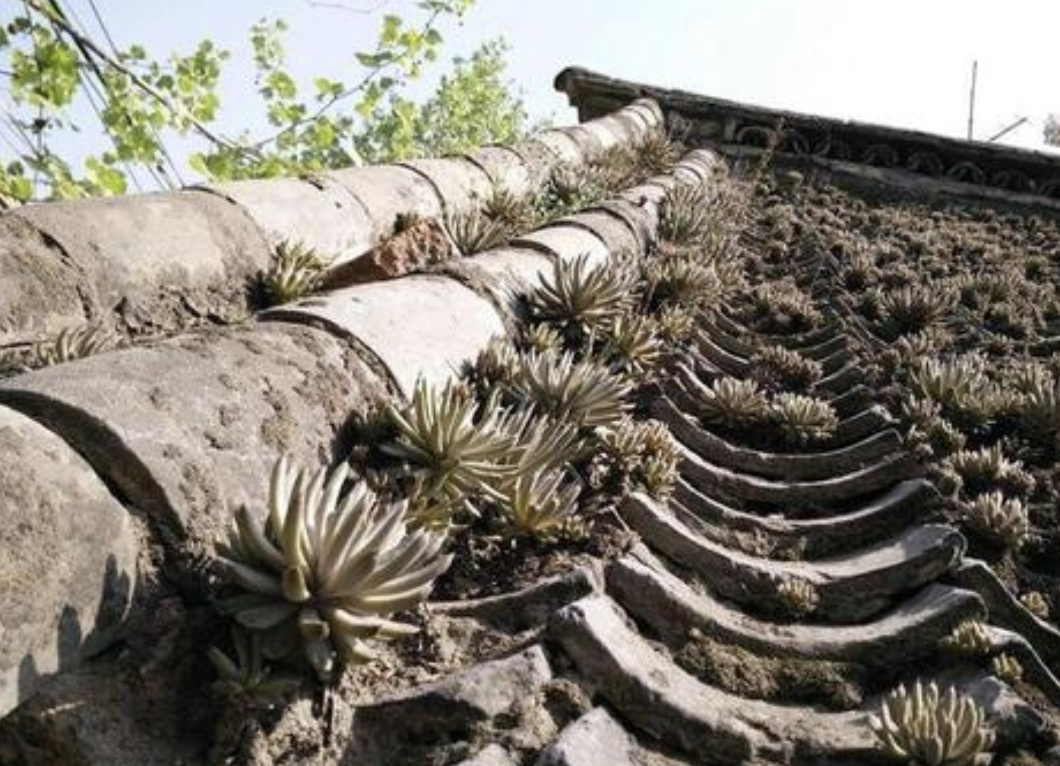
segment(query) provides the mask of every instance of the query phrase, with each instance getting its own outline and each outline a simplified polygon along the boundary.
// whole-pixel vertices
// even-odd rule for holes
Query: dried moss
[[[684,669],[711,685],[745,698],[824,705],[835,710],[848,710],[858,707],[863,700],[865,669],[854,664],[793,658],[766,657],[736,646],[724,644],[701,635],[695,635],[675,654],[675,661]]]

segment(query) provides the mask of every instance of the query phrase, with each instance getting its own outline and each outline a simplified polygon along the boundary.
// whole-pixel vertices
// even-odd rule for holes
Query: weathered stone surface
[[[675,182],[669,177],[656,177],[642,184],[620,191],[616,197],[637,206],[649,205],[656,206],[664,199],[667,190]]]
[[[644,201],[642,205],[620,197],[616,197],[601,202],[593,208],[622,221],[633,234],[641,248],[646,249],[657,240],[658,206],[650,201]]]
[[[657,101],[652,98],[637,98],[630,104],[628,108],[630,112],[641,114],[646,119],[646,124],[650,127],[661,127],[664,122],[664,115],[662,110]]]
[[[504,659],[482,663],[426,686],[413,689],[359,708],[356,725],[369,727],[386,726],[390,737],[414,736],[419,732],[445,732],[467,734],[478,723],[490,721],[511,712],[523,701],[537,692],[552,679],[552,671],[542,648],[537,645]]]
[[[595,597],[579,601],[558,612],[551,632],[585,677],[591,680],[598,694],[609,702],[623,718],[659,740],[693,754],[708,753],[717,763],[740,764],[751,762],[756,757],[802,762],[842,756],[850,763],[875,763],[873,738],[864,713],[819,714],[808,709],[788,707],[739,698],[700,683],[654,649],[630,627],[609,598]]]
[[[843,330],[837,323],[831,322],[804,332],[779,335],[761,335],[762,340],[784,346],[793,350],[804,352],[815,346],[826,343],[835,343],[837,336],[842,334]],[[734,319],[730,317],[722,310],[717,310],[710,315],[716,325],[725,331],[738,337],[749,332],[747,328]]]
[[[693,340],[697,355],[725,374],[737,377],[744,377],[750,374],[752,365],[749,360],[731,353],[715,344],[711,338],[702,332],[698,332],[693,335]]]
[[[602,589],[604,575],[598,566],[585,566],[561,576],[548,579],[514,592],[465,601],[435,602],[430,605],[431,612],[452,617],[470,617],[507,631],[517,632],[542,625],[553,612],[562,606]]]
[[[371,244],[368,213],[344,187],[322,176],[313,180],[283,178],[258,181],[239,181],[205,187],[210,191],[232,201],[241,206],[264,234],[270,245],[274,247],[284,241],[297,242],[317,250],[325,258],[347,259],[363,253]]]
[[[805,481],[781,481],[738,472],[711,464],[680,443],[678,447],[683,458],[682,471],[690,484],[706,494],[719,494],[745,501],[794,505],[826,504],[847,501],[887,488],[900,481],[913,477],[918,471],[916,460],[906,452],[899,452],[856,470],[827,478]]]
[[[652,416],[668,425],[676,438],[696,455],[721,467],[775,479],[803,481],[819,479],[851,472],[872,464],[902,449],[903,442],[898,432],[893,429],[882,431],[860,442],[838,449],[813,453],[779,453],[763,451],[739,446],[702,428],[688,415],[681,411],[668,395],[664,394],[654,398],[651,403]]]
[[[876,394],[864,384],[857,384],[838,395],[826,399],[840,418],[851,416],[872,406],[876,400]]]
[[[1054,706],[1060,706],[1060,682],[1029,641],[1019,634],[1006,629],[988,626],[992,650],[996,654],[1005,653],[1016,659],[1022,667],[1024,681],[1033,685],[1050,700]]]
[[[625,521],[651,543],[654,549],[704,577],[723,597],[745,604],[772,597],[778,584],[786,578],[797,578],[813,584],[821,601],[814,612],[817,617],[839,623],[857,622],[878,613],[889,606],[894,597],[931,582],[955,567],[964,549],[964,539],[958,532],[944,525],[925,525],[911,528],[898,537],[831,559],[815,561],[774,561],[731,550],[694,532],[682,519],[688,512],[673,504],[667,511],[645,496],[634,494],[621,503],[620,512]]]
[[[629,255],[640,251],[643,245],[629,225],[624,220],[606,212],[598,210],[588,210],[573,214],[557,221],[557,225],[568,225],[582,228],[596,235],[605,245],[613,257],[623,255]]]
[[[558,224],[546,227],[515,239],[511,244],[518,247],[530,247],[565,261],[570,261],[584,255],[588,256],[590,266],[601,266],[609,262],[611,257],[607,247],[598,236],[584,229],[575,226]]]
[[[0,633],[0,718],[37,691],[50,676],[77,666],[83,659],[107,646],[116,634],[132,598],[137,580],[138,538],[131,518],[87,463],[64,441],[27,417],[0,406]]]
[[[536,762],[536,766],[637,766],[636,742],[604,708],[595,708],[565,728],[557,741],[543,752]]]
[[[526,144],[537,143],[544,147],[559,159],[561,163],[578,164],[584,160],[581,149],[576,142],[564,129],[553,129],[544,131],[531,138]],[[525,144],[520,146],[521,149]]]
[[[985,562],[975,559],[966,559],[954,572],[954,579],[961,585],[977,592],[986,603],[990,611],[992,621],[1017,632],[1025,638],[1045,660],[1054,667],[1060,668],[1060,631],[1055,626],[1033,614],[1021,604]]]
[[[56,300],[67,282],[62,272],[72,269],[79,280],[72,288],[80,311],[95,317],[112,315],[116,323],[135,333],[167,331],[205,317],[233,318],[246,314],[248,286],[255,274],[268,265],[271,254],[264,238],[246,214],[226,200],[199,191],[162,193],[27,206],[9,214],[10,221],[25,220],[61,251],[64,270],[48,274],[49,256],[41,257],[42,276],[53,276],[56,282],[28,312],[46,322],[64,314],[70,298]]]
[[[345,342],[319,329],[274,324],[225,330],[206,335],[184,336],[128,348],[8,379],[0,390],[0,401],[40,419],[88,458],[99,473],[165,532],[183,540],[194,549],[208,548],[227,530],[233,510],[242,503],[258,513],[264,510],[269,472],[279,453],[286,450],[306,462],[332,461],[342,443],[339,433],[353,413],[372,407],[385,396],[384,385]]]
[[[438,219],[422,219],[412,223],[410,227],[381,242],[363,255],[340,263],[327,270],[322,280],[322,289],[333,290],[352,285],[395,278],[423,270],[431,265],[441,263],[459,257],[457,250]]]
[[[514,320],[517,307],[515,301],[520,294],[527,292],[539,284],[541,277],[551,273],[554,261],[552,257],[528,248],[504,247],[471,257],[452,261],[441,271],[455,277],[482,295],[488,296],[509,320]]]
[[[520,196],[527,194],[536,189],[535,176],[527,166],[526,160],[511,148],[502,146],[489,146],[480,148],[467,155],[467,159],[483,169],[496,187],[507,190],[513,194]],[[539,170],[536,176],[543,174]]]
[[[454,157],[453,158],[412,160],[400,164],[421,174],[435,189],[444,211],[448,213],[460,213],[478,209],[492,192],[492,182],[486,171],[466,158]]]
[[[510,148],[522,159],[529,174],[530,182],[534,188],[539,188],[546,182],[555,166],[564,161],[562,156],[554,149],[532,137],[515,145]]]
[[[698,491],[681,478],[670,500],[689,513],[681,516],[688,525],[709,539],[735,531],[743,532],[780,550],[800,551],[804,558],[813,559],[856,548],[894,535],[926,514],[939,497],[933,485],[925,479],[915,479],[902,482],[865,504],[838,514],[811,518],[790,518],[777,515],[762,515],[734,509]]]
[[[496,744],[491,744],[484,748],[471,758],[461,762],[459,766],[517,766],[517,762],[513,758],[503,746]]]
[[[843,346],[826,356],[818,359],[826,376],[841,370],[845,366],[859,364],[860,359],[844,342]]]
[[[720,161],[720,157],[714,152],[706,149],[696,149],[683,157],[674,167],[673,175],[681,180],[693,183],[707,180]]]
[[[638,93],[653,97],[666,111],[672,124],[680,124],[693,141],[707,141],[731,145],[730,155],[754,161],[763,155],[760,140],[745,141],[741,136],[740,126],[756,126],[759,138],[782,123],[785,138],[772,162],[832,177],[832,181],[864,192],[897,191],[923,199],[960,198],[963,202],[987,200],[1023,206],[1033,210],[1056,209],[1057,181],[1060,176],[1060,164],[1051,155],[983,142],[970,142],[913,131],[766,108],[615,79],[571,67],[556,77],[556,88],[565,91],[582,119],[596,118],[630,102]],[[877,150],[851,152],[851,147],[872,147]],[[821,147],[821,151],[808,156],[812,147]],[[882,158],[886,167],[871,166]],[[1002,172],[983,172],[1003,167]]]
[[[99,309],[94,290],[87,282],[85,271],[78,263],[73,261],[51,240],[23,218],[8,213],[0,216],[0,346],[31,343],[64,327],[80,324]]]
[[[834,435],[829,444],[837,448],[853,444],[894,425],[895,421],[886,409],[881,406],[875,405],[852,415],[840,420]]]
[[[487,300],[453,279],[438,276],[417,275],[386,282],[361,285],[307,299],[266,312],[263,318],[322,325],[338,335],[354,339],[370,350],[385,367],[404,394],[410,395],[420,377],[432,384],[441,384],[457,373],[465,363],[472,361],[493,336],[504,335],[504,325],[496,308]]]
[[[52,681],[0,723],[0,757],[6,763],[32,766],[208,766],[200,731],[187,731],[188,719],[196,717],[194,712],[173,709],[175,705],[152,696],[146,689],[152,683],[108,661],[107,655],[100,655],[76,670],[64,673]]]
[[[588,129],[585,125],[579,125],[563,128],[565,134],[578,148],[583,158],[588,159],[597,157],[618,143],[618,138],[616,134],[597,122],[592,130]]]
[[[442,205],[432,185],[421,174],[410,168],[396,165],[382,165],[349,168],[329,171],[323,175],[345,189],[359,202],[367,215],[366,241],[373,244],[382,241],[394,233],[399,215],[439,218],[442,213]],[[360,253],[352,253],[353,258]]]
[[[816,395],[827,394],[838,395],[863,383],[865,378],[863,370],[852,363],[819,380],[810,390]]]
[[[673,647],[679,647],[687,640],[689,631],[694,628],[716,640],[748,649],[764,656],[810,658],[828,660],[855,661],[882,668],[894,663],[910,663],[933,656],[937,650],[937,643],[964,619],[985,616],[985,606],[972,592],[932,583],[895,608],[864,624],[852,625],[781,624],[758,619],[713,597],[708,590],[696,590],[670,572],[641,545],[632,554],[615,561],[607,571],[608,592],[624,607]]]

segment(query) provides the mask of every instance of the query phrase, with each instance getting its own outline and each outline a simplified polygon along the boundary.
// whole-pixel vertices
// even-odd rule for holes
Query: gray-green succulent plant
[[[1020,425],[1025,434],[1040,446],[1055,450],[1060,449],[1060,386],[1052,382],[1052,380],[1030,382],[1018,406]]]
[[[948,653],[962,657],[977,658],[987,656],[993,649],[993,642],[987,625],[980,620],[972,618],[961,622],[952,630],[950,634],[940,640],[939,644],[940,648]]]
[[[823,318],[820,312],[814,304],[813,299],[799,288],[792,279],[782,279],[777,281],[761,283],[755,286],[751,307],[758,329],[765,332],[788,333],[805,331],[817,326],[822,322]]]
[[[701,389],[697,401],[699,417],[707,424],[735,429],[763,423],[769,418],[769,402],[765,394],[753,380],[744,380],[728,377],[716,379],[708,388]]]
[[[650,176],[662,173],[670,168],[680,159],[681,147],[679,142],[662,130],[657,129],[649,132],[634,145],[633,150],[638,173],[645,180]]]
[[[991,670],[993,674],[1010,685],[1018,683],[1022,680],[1024,671],[1022,664],[1014,657],[1007,653],[1001,653],[993,658],[991,662]]]
[[[446,231],[462,255],[469,256],[501,246],[507,241],[509,233],[502,224],[477,209],[458,212],[451,212],[446,215],[444,220]]]
[[[689,255],[676,254],[645,261],[642,270],[647,293],[654,306],[680,306],[692,308],[708,305],[712,301],[718,299],[726,289],[716,268],[711,264],[705,263]]]
[[[700,185],[679,183],[672,186],[667,190],[659,207],[658,234],[663,241],[679,245],[694,245],[706,243],[721,223],[716,216],[716,211],[711,209],[711,198],[708,190]]]
[[[604,197],[606,193],[608,182],[603,173],[593,167],[578,167],[568,164],[560,164],[552,170],[537,203],[537,221],[547,222],[592,205]]]
[[[286,694],[297,689],[302,682],[298,676],[283,672],[276,672],[268,667],[262,652],[262,642],[260,633],[249,631],[235,624],[229,632],[234,654],[230,656],[214,645],[207,650],[207,657],[216,672],[218,681],[236,690],[245,700],[253,705],[268,706],[276,703]]]
[[[949,411],[961,411],[971,406],[975,398],[981,396],[988,386],[988,381],[984,373],[984,360],[975,354],[946,359],[928,358],[920,361],[910,373],[910,387],[916,396],[936,402]]]
[[[1040,619],[1045,620],[1049,619],[1050,615],[1050,607],[1048,602],[1041,592],[1037,591],[1029,591],[1020,596],[1020,603],[1030,612]]]
[[[939,322],[952,308],[955,302],[955,296],[943,286],[935,284],[905,285],[904,286],[881,293],[877,301],[877,308],[879,315],[877,327],[883,337],[889,340],[894,340],[901,336],[921,331]]]
[[[614,424],[626,414],[630,406],[627,400],[631,392],[631,385],[627,380],[602,366],[591,362],[577,362],[572,354],[551,352],[541,353],[531,352],[523,357],[520,371],[513,384],[513,390],[519,398],[542,414],[558,421],[568,421],[582,427],[589,428]]]
[[[680,306],[665,306],[654,317],[656,333],[663,342],[671,345],[682,344],[688,340],[692,335],[696,326],[696,320],[691,310]]]
[[[604,360],[620,371],[639,375],[648,372],[661,360],[663,349],[662,342],[658,336],[656,323],[649,317],[641,314],[626,313],[619,316],[611,323],[604,336],[604,342],[600,354]]]
[[[994,742],[994,733],[986,723],[984,712],[973,699],[951,687],[942,693],[933,681],[925,687],[918,679],[910,691],[903,685],[886,695],[879,716],[873,716],[870,723],[882,752],[897,760],[921,766],[972,766],[989,760],[989,751]]]
[[[628,269],[612,264],[592,265],[588,253],[569,261],[557,260],[550,276],[541,275],[538,286],[527,297],[531,316],[535,321],[553,324],[567,331],[583,334],[605,330],[630,306],[634,296],[634,281]]]
[[[681,455],[677,444],[666,425],[655,420],[641,421],[628,417],[611,427],[597,429],[596,438],[598,448],[590,466],[590,481],[594,487],[604,489],[614,495],[621,495],[631,491],[643,490],[653,497],[664,498],[672,492],[677,480]]]
[[[771,388],[796,392],[805,392],[823,376],[823,368],[820,362],[778,345],[772,345],[761,348],[750,359],[753,376],[763,385]]]
[[[476,358],[474,363],[467,372],[467,375],[480,393],[488,396],[496,387],[509,385],[517,374],[519,366],[519,355],[514,345],[506,338],[492,338]]]
[[[789,576],[782,579],[776,588],[776,598],[778,605],[788,617],[796,619],[803,618],[813,613],[817,608],[820,602],[820,597],[817,589],[813,583],[800,577]]]
[[[535,324],[523,328],[522,337],[523,345],[530,350],[541,353],[548,352],[561,352],[564,348],[564,339],[557,329],[547,324]]]
[[[564,537],[580,535],[584,528],[579,512],[578,500],[581,493],[581,486],[560,470],[546,469],[521,473],[507,488],[498,503],[502,516],[519,534],[545,541],[549,541]]]
[[[270,305],[282,305],[302,298],[318,289],[324,272],[329,267],[329,261],[318,254],[316,250],[299,243],[284,241],[277,246],[272,265],[262,276],[262,284]]]
[[[1021,547],[1030,532],[1030,522],[1027,506],[1022,500],[1015,498],[1006,498],[999,490],[979,495],[965,505],[964,517],[970,528],[979,536],[1004,547],[1015,550]]]
[[[449,383],[439,390],[421,380],[417,383],[409,406],[386,405],[386,415],[397,431],[396,438],[381,445],[382,452],[406,463],[410,474],[422,482],[422,489],[428,496],[460,500],[476,494],[492,495],[497,484],[516,472],[508,459],[514,438],[500,426],[506,414],[493,398],[480,405],[459,384]]]
[[[34,349],[37,366],[50,366],[92,356],[114,347],[118,341],[118,336],[103,323],[90,323],[81,326],[66,328],[60,331],[54,340],[40,343]]]
[[[1009,459],[999,443],[974,450],[961,450],[946,460],[945,467],[959,477],[963,490],[970,496],[997,489],[1004,489],[1016,495],[1027,495],[1033,490],[1035,482],[1033,477],[1025,470],[1021,461]]]
[[[514,471],[520,475],[540,471],[560,468],[577,459],[582,452],[585,443],[575,422],[565,422],[547,417],[542,417],[536,407],[524,405],[508,411],[500,421],[498,427],[512,439],[508,460],[514,467]]]
[[[442,554],[446,536],[423,529],[407,530],[405,503],[383,503],[361,482],[346,490],[349,468],[344,464],[330,472],[323,468],[312,471],[296,465],[285,454],[276,463],[271,475],[267,517],[260,521],[244,507],[237,511],[233,531],[220,552],[220,560],[229,582],[243,592],[222,604],[241,626],[261,634],[261,651],[266,658],[277,659],[299,651],[321,679],[331,679],[339,665],[371,660],[378,654],[371,643],[416,633],[417,627],[390,619],[392,614],[409,609],[425,601],[435,579],[449,568],[451,556]]]
[[[831,404],[818,398],[789,393],[776,395],[770,406],[770,417],[777,424],[784,439],[791,444],[804,445],[816,442],[825,441],[833,436],[838,426],[838,416]]]
[[[494,185],[489,194],[482,202],[481,210],[483,215],[498,225],[508,237],[527,232],[537,223],[538,204],[536,198],[530,194],[521,195],[501,185]]]

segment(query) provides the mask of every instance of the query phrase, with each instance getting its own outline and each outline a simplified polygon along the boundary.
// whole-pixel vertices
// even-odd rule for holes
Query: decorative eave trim
[[[906,172],[970,186],[991,188],[1021,194],[1060,200],[1060,155],[976,141],[959,140],[922,132],[766,108],[608,77],[582,68],[573,67],[563,70],[555,80],[555,89],[564,92],[583,120],[609,112],[637,98],[653,98],[664,111],[668,124],[686,131],[690,142],[697,145],[763,147],[773,142],[778,127],[780,132],[776,147],[778,152]]]

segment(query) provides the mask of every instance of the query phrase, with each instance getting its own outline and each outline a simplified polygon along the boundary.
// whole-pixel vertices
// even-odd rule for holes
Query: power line
[[[106,99],[97,87],[95,80],[84,76],[79,67],[78,74],[78,79],[85,87],[85,95],[105,134],[110,135],[102,114],[102,109],[93,96],[93,91],[102,103]],[[68,25],[67,11],[83,29],[84,25],[74,9],[69,7],[65,11],[60,4],[60,0],[48,0],[56,14],[65,20]],[[98,80],[102,81],[102,74],[95,63],[75,38],[74,43],[84,58],[87,65]],[[132,165],[126,161],[121,162],[137,191],[143,191],[143,187]],[[148,168],[148,173],[153,178],[155,183],[161,185],[163,181]],[[53,29],[58,37],[60,29],[52,20]]]
[[[52,22],[58,24],[63,32],[89,53],[92,58],[97,59],[111,69],[127,77],[134,86],[175,115],[180,111],[165,95],[131,69],[121,60],[103,50],[94,40],[83,34],[53,9],[49,10],[41,4],[50,0],[22,0],[35,10],[51,18]],[[205,123],[185,113],[183,116],[193,130],[214,144],[230,150],[246,154],[254,154],[253,150],[211,130]]]
[[[106,25],[103,20],[101,15],[94,0],[88,0],[89,5],[98,25],[102,31],[113,53],[117,54],[117,47]],[[87,28],[83,23],[81,26]]]
[[[78,37],[73,36],[74,43],[81,52],[95,78],[81,78],[86,87],[85,93],[105,132],[109,133],[102,115],[101,103],[106,103],[107,97],[103,89],[105,85],[105,77],[88,50]],[[62,0],[49,0],[56,13],[71,27],[67,13],[87,36],[87,26],[71,3],[65,5],[65,10],[60,4]],[[141,167],[150,175],[156,188],[173,188],[174,184],[168,177],[162,165],[156,167],[146,163],[140,163]],[[163,157],[170,163],[179,180],[179,174],[160,137],[153,127],[149,126]],[[143,191],[143,187],[139,180],[134,165],[123,159],[121,162],[138,191]],[[112,47],[114,42],[104,25],[103,32]]]
[[[160,135],[153,125],[148,126],[158,145],[163,157],[170,167],[180,186],[185,184],[177,165],[174,161]],[[113,54],[119,55],[118,48],[94,0],[88,0],[89,7]],[[81,21],[81,27],[87,31],[87,26]]]

